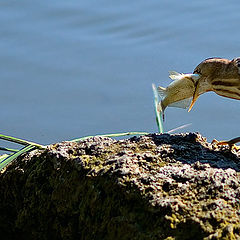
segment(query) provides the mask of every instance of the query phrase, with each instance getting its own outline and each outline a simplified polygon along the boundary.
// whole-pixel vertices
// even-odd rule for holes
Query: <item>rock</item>
[[[117,141],[109,138],[94,137],[77,143],[69,142],[64,142],[51,145],[45,150],[35,150],[19,158],[5,169],[0,176],[0,225],[1,239],[77,239],[92,240],[96,239],[107,240],[133,240],[176,239],[180,240],[201,239],[240,239],[240,152],[231,152],[228,148],[214,146],[209,143],[200,134],[191,133],[174,135],[164,134],[154,134]]]

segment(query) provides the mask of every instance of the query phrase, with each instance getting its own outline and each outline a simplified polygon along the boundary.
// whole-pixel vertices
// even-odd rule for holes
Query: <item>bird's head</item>
[[[217,78],[224,73],[229,62],[229,60],[220,58],[210,58],[203,61],[194,69],[193,73],[199,75],[199,79],[195,82],[195,90],[193,96],[192,102],[189,108],[188,112],[191,110],[194,104],[200,95],[204,93],[212,90],[212,83],[211,85],[212,80]]]

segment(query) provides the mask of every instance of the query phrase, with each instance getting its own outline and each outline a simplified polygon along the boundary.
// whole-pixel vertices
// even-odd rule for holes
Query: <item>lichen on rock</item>
[[[120,140],[98,137],[94,137],[76,143],[70,142],[64,142],[51,145],[45,150],[31,152],[11,164],[0,176],[0,228],[2,239],[100,239],[104,240],[121,239],[151,240],[158,239],[240,239],[240,173],[240,152],[232,152],[227,148],[215,146],[209,143],[199,134],[190,133],[173,135],[165,134],[151,134],[144,136]]]

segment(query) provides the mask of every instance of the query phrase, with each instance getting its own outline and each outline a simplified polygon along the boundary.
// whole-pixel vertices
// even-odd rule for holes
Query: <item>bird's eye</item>
[[[201,74],[201,73],[200,69],[197,69],[192,73],[197,74]]]

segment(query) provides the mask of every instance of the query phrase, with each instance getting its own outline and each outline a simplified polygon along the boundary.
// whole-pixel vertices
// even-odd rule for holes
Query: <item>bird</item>
[[[221,96],[238,100],[240,100],[240,57],[235,58],[231,60],[223,58],[213,57],[215,58],[208,58],[203,61],[194,69],[193,74],[198,74],[199,78],[194,82],[195,88],[193,95],[191,104],[188,110],[189,111],[191,110],[199,96],[206,92],[212,91]],[[232,149],[233,147],[240,150],[240,147],[235,146],[235,142],[236,143],[240,142],[240,137],[239,137],[226,141],[222,141],[218,142],[217,140],[213,141],[219,145],[228,145]]]

